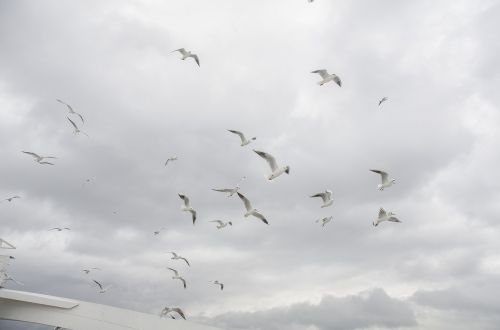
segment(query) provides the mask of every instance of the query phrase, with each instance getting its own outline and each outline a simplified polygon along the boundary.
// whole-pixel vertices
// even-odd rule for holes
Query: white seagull
[[[158,230],[153,232],[153,233],[155,236],[160,234],[162,230],[164,230],[167,228],[163,227]]]
[[[232,222],[231,221],[225,222],[224,222],[220,220],[213,220],[209,222],[214,222],[218,223],[217,228],[217,229],[221,229],[229,225],[232,226]]]
[[[230,132],[239,136],[241,140],[241,146],[243,146],[247,145],[251,143],[251,141],[256,140],[256,137],[253,137],[248,140],[246,138],[242,132],[234,130],[227,130]]]
[[[387,221],[401,223],[401,222],[398,218],[394,217],[395,213],[391,212],[387,212],[382,208],[380,208],[378,218],[374,221],[373,222],[373,226],[378,226],[379,223],[385,221]]]
[[[377,173],[381,175],[381,184],[380,184],[377,186],[380,191],[383,191],[385,187],[386,188],[391,186],[396,183],[394,179],[389,179],[388,174],[389,173],[380,170],[376,170],[370,169],[371,172]]]
[[[10,202],[14,199],[18,199],[22,197],[15,195],[17,196],[13,196],[5,199],[3,200],[6,201]]]
[[[100,290],[99,293],[104,293],[108,291],[112,286],[111,284],[105,287],[103,287],[103,285],[97,281],[95,280],[92,281],[97,284]]]
[[[316,197],[321,197],[323,201],[323,206],[322,204],[321,208],[327,207],[333,204],[332,193],[332,191],[327,189],[325,192],[315,194],[309,197],[313,198]]]
[[[62,228],[60,227],[56,227],[48,230],[50,231],[55,230],[59,232],[63,231],[64,230],[71,230],[71,229],[66,227]]]
[[[82,122],[83,123],[84,123],[84,119],[82,115],[79,113],[78,113],[68,104],[59,99],[56,99],[56,101],[60,103],[65,105],[67,108],[70,114],[74,114],[79,116]]]
[[[224,286],[225,285],[217,280],[216,280],[212,282],[214,283],[212,284],[219,285],[221,290],[223,290]]]
[[[382,97],[384,98],[380,99],[378,104],[379,106],[384,102],[388,100],[388,97]]]
[[[85,269],[81,270],[84,272],[87,274],[88,274],[93,270],[101,270],[100,268],[94,267],[93,268]]]
[[[331,217],[325,217],[321,219],[316,220],[316,223],[321,222],[323,228],[328,222],[330,222],[333,218],[333,216],[329,216]]]
[[[161,311],[160,316],[161,317],[165,316],[168,314],[172,312],[176,312],[178,314],[184,319],[186,319],[184,312],[179,308],[177,307],[174,308],[166,307]],[[175,319],[176,318],[170,315],[171,317],[171,318]]]
[[[177,156],[173,156],[173,157],[168,158],[166,161],[164,166],[168,166],[166,165],[170,162],[168,161],[175,161],[179,158]]]
[[[229,193],[227,197],[230,197],[234,195],[240,188],[239,182],[234,188],[215,189],[213,189],[211,190],[219,192]],[[243,176],[240,180],[240,182],[246,179],[246,176]]]
[[[57,159],[56,157],[50,156],[41,156],[33,152],[26,151],[22,151],[22,152],[31,156],[34,158],[34,161],[40,164],[54,165],[55,164],[48,162],[42,160],[46,159]]]
[[[74,129],[74,132],[73,132],[75,135],[81,133],[87,136],[88,138],[89,136],[89,135],[83,131],[81,131],[75,123],[68,117],[67,118],[69,122],[70,122]]]
[[[167,252],[171,254],[172,254],[171,260],[184,260],[189,267],[190,265],[187,259],[178,255],[174,252]]]
[[[190,212],[192,215],[193,226],[195,223],[197,214],[195,210],[190,206],[190,202],[188,197],[184,195],[180,194],[178,194],[180,198],[184,201],[184,206],[181,206],[181,210],[185,212]]]
[[[271,155],[265,152],[254,150],[252,150],[267,161],[272,171],[271,175],[268,178],[268,180],[272,180],[277,177],[284,173],[289,174],[290,170],[290,166],[285,166],[281,168],[277,165],[275,158]]]
[[[259,212],[257,209],[253,208],[250,202],[245,196],[238,192],[238,195],[243,202],[247,211],[244,216],[245,217],[247,217],[251,215],[260,219],[266,224],[269,224],[265,217],[260,213]]]
[[[341,87],[342,84],[340,78],[335,74],[330,74],[324,69],[319,69],[321,70],[317,70],[310,72],[313,73],[317,73],[324,79],[321,81],[317,83],[321,86],[326,83],[330,81],[334,81],[337,85]]]
[[[171,52],[179,51],[180,52],[182,56],[181,60],[184,60],[190,57],[191,57],[195,60],[199,67],[200,65],[200,64],[198,56],[196,54],[192,54],[191,51],[187,51],[183,48],[179,48],[181,49],[178,49]]]
[[[178,279],[182,281],[184,289],[186,289],[186,281],[180,276],[179,275],[178,271],[172,268],[166,267],[170,270],[174,272],[174,276],[172,276],[172,279]]]

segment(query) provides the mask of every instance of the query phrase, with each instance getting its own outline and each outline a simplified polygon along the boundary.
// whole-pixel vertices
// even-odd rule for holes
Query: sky
[[[22,198],[0,203],[0,237],[17,246],[9,273],[25,286],[8,283],[8,288],[66,297],[157,314],[165,306],[180,306],[190,320],[229,329],[267,330],[386,329],[429,330],[499,329],[500,309],[500,240],[499,204],[500,123],[500,41],[500,1],[441,0],[403,1],[272,0],[98,1],[0,1],[0,135],[3,156],[0,165],[0,198],[18,195]],[[252,217],[245,218],[241,200],[210,190],[235,186],[244,175],[240,191],[268,218],[269,226]],[[290,165],[290,172],[268,182],[269,166],[252,149],[271,153],[281,166]],[[385,223],[372,227],[380,207],[396,213],[402,223]],[[186,194],[199,215],[194,227],[189,214],[182,212],[179,194]],[[397,183],[379,192],[379,176],[368,169],[384,169]],[[340,76],[342,88],[331,82],[319,87],[318,68]],[[321,201],[309,196],[327,189],[333,190],[333,206],[321,209]],[[38,164],[21,150],[54,156],[53,166]],[[183,47],[199,56],[200,68],[191,58],[181,62],[179,53],[171,51]],[[228,129],[239,130],[257,139],[245,147]],[[0,329],[48,329],[0,320]],[[166,267],[175,267],[188,282],[185,290]],[[64,100],[85,118],[84,124],[55,99]],[[108,292],[100,295],[92,280],[114,285]],[[169,257],[168,251],[175,251],[190,261],[191,267]],[[231,221],[234,225],[218,230],[211,220]],[[74,134],[68,116],[89,136]],[[314,221],[330,215],[334,219],[324,227]],[[223,292],[210,282],[216,279],[226,284]],[[54,227],[70,227],[71,231],[48,231]],[[179,159],[164,166],[166,159],[175,155]],[[87,275],[81,269],[102,268]],[[386,95],[389,100],[378,107],[378,101]],[[165,227],[158,236],[152,232]]]

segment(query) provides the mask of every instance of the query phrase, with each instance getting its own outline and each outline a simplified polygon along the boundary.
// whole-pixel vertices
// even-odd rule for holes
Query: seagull
[[[170,270],[174,272],[174,277],[173,275],[172,279],[178,279],[182,281],[183,283],[184,289],[186,289],[186,282],[183,278],[179,276],[178,271],[172,268],[166,267]]]
[[[388,100],[388,97],[382,97],[384,98],[380,99],[378,104],[379,106],[384,102]]]
[[[17,196],[13,196],[5,199],[3,200],[10,202],[14,199],[18,199],[22,197],[15,195]]]
[[[332,193],[332,191],[327,189],[327,190],[324,191],[326,192],[320,193],[315,194],[309,197],[313,198],[316,197],[321,197],[323,201],[323,206],[322,204],[321,208],[327,207],[333,204]]]
[[[81,133],[82,133],[88,137],[89,137],[88,134],[80,130],[74,122],[68,117],[67,118],[70,123],[71,123],[74,128],[74,132],[73,132],[75,135]]]
[[[229,193],[230,194],[226,197],[230,197],[234,195],[240,188],[239,182],[234,188],[216,189],[212,189],[213,191]],[[246,179],[246,176],[243,176],[240,180],[240,182]]]
[[[313,73],[317,73],[324,79],[321,81],[317,83],[321,86],[326,83],[330,81],[334,81],[340,88],[342,84],[340,78],[335,74],[330,74],[324,69],[319,69],[321,70],[317,70],[310,72]]]
[[[12,277],[8,274],[4,272],[3,273],[4,276],[5,274],[4,281],[11,281],[17,284],[17,285],[24,286],[24,283],[18,281],[14,278]],[[0,284],[0,288],[2,288],[1,286]]]
[[[161,317],[166,316],[168,313],[175,312],[180,315],[183,319],[186,319],[184,312],[179,308],[177,307],[174,308],[166,307],[161,311],[160,316]],[[171,317],[174,319],[175,319],[172,315]]]
[[[385,172],[380,170],[376,170],[370,169],[372,172],[380,174],[381,176],[382,183],[377,186],[380,191],[383,191],[385,187],[386,188],[391,186],[396,183],[394,179],[389,180],[388,175],[389,174]]]
[[[153,233],[155,236],[160,234],[161,231],[167,228],[163,227],[158,230],[153,232]]]
[[[63,228],[57,227],[53,228],[48,230],[50,231],[55,230],[59,232],[63,231],[64,230],[70,230],[72,229],[65,227]]]
[[[188,197],[184,195],[178,194],[180,198],[184,201],[184,206],[182,207],[181,208],[182,211],[189,212],[192,214],[192,218],[193,224],[194,226],[196,219],[196,211],[190,206],[190,202]]]
[[[112,285],[111,284],[105,287],[102,286],[102,284],[95,280],[92,281],[98,285],[100,289],[99,293],[104,293],[112,287]]]
[[[84,185],[90,183],[91,183],[91,179],[89,178],[88,178],[82,183],[82,187],[86,186]]]
[[[380,208],[378,217],[379,218],[374,221],[373,222],[373,226],[377,227],[379,223],[385,221],[387,221],[401,223],[401,222],[398,218],[394,217],[395,213],[391,212],[387,212],[382,208]]]
[[[93,270],[101,270],[100,268],[94,267],[93,268],[87,269],[83,269],[82,271],[86,273],[87,274],[88,274]]]
[[[253,151],[266,160],[271,168],[272,172],[270,176],[269,175],[268,180],[272,180],[277,177],[284,173],[289,174],[290,170],[290,166],[285,166],[281,168],[279,168],[275,159],[273,156],[267,153],[261,151],[253,150]]]
[[[56,101],[60,103],[65,105],[67,108],[70,114],[75,114],[79,116],[82,122],[83,123],[84,123],[84,119],[82,115],[81,114],[74,111],[72,107],[68,104],[59,99],[56,99]]]
[[[167,252],[172,254],[172,256],[171,260],[184,260],[189,267],[190,265],[187,259],[178,255],[174,252]]]
[[[247,211],[244,216],[245,217],[252,215],[262,220],[265,224],[269,224],[267,220],[265,218],[258,210],[253,208],[250,202],[245,196],[238,192],[238,195],[243,202]]]
[[[200,66],[199,59],[197,55],[196,54],[192,54],[191,51],[187,51],[183,48],[179,48],[181,49],[178,49],[171,52],[179,51],[182,55],[182,56],[181,60],[185,60],[187,58],[191,57],[195,60],[198,65],[199,66]]]
[[[230,132],[235,134],[239,136],[241,140],[241,146],[243,146],[247,145],[251,143],[251,141],[256,140],[256,137],[253,137],[249,139],[251,140],[247,140],[243,133],[239,131],[233,130],[227,130]]]
[[[54,164],[42,160],[47,159],[57,159],[56,157],[50,156],[41,156],[35,153],[26,151],[21,151],[24,153],[32,156],[33,158],[34,156],[34,161],[39,163],[41,164],[45,164],[54,165]]]
[[[229,225],[232,226],[232,222],[231,221],[227,222],[224,222],[220,220],[213,220],[209,222],[216,222],[218,223],[217,228],[217,229],[221,229]]]
[[[214,283],[212,284],[219,285],[221,290],[223,290],[224,286],[225,285],[217,280],[216,280],[212,282]]]
[[[321,219],[317,220],[316,219],[316,223],[320,222],[321,220],[322,226],[323,227],[329,222],[333,219],[333,216],[329,216],[331,217],[325,217]]]
[[[168,162],[171,161],[175,161],[179,158],[177,156],[173,156],[173,157],[168,158],[166,161],[164,166],[167,166]]]

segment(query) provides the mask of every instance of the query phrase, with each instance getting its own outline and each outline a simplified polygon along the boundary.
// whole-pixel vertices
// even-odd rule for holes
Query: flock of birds
[[[255,208],[247,197],[240,192],[240,183],[247,178],[243,176],[237,184],[231,188],[212,189],[212,191],[226,193],[228,198],[237,195],[242,202],[245,209],[243,214],[245,218],[252,216],[269,226],[269,221],[259,210]],[[256,154],[268,163],[270,172],[267,178],[270,182],[284,174],[290,174],[290,165],[280,166],[275,157],[266,152],[253,149]],[[88,136],[69,116],[76,118],[83,125],[85,121],[82,114],[75,111],[71,105],[59,99],[55,100],[65,106],[68,111],[68,120],[75,135],[82,134]],[[329,73],[325,68],[310,72],[318,74],[323,79],[317,83],[321,86],[333,81],[338,87],[342,87],[342,81],[338,75]],[[395,217],[396,214],[381,207],[377,217],[373,222],[373,226],[377,226],[384,221],[400,223],[399,219]],[[189,197],[183,194],[177,194],[183,203],[181,209],[182,211],[190,214],[194,226],[197,219],[197,211],[192,207]],[[56,165],[52,162],[58,157],[41,155],[31,151],[23,151],[21,152],[32,157],[35,162],[41,165]],[[324,191],[311,195],[310,198],[321,198],[322,202],[321,208],[333,206],[333,192],[329,188]],[[392,186],[396,181],[390,178],[387,172],[375,169],[369,170],[381,176],[381,183],[376,187],[381,191]],[[186,314],[178,307],[167,307],[160,312],[160,317],[168,317],[175,319],[174,313],[186,320]],[[238,136],[241,142],[240,146],[245,147],[255,141],[256,137],[247,138],[241,131],[229,129],[229,132]],[[181,53],[181,61],[191,58],[200,66],[199,56],[183,48],[172,51]],[[172,274],[172,279],[180,281],[185,290],[188,284],[176,268],[166,267]],[[112,288],[112,284],[104,285],[93,278],[92,281],[99,293],[105,293]],[[209,220],[216,224],[216,229],[222,229],[233,225],[232,221]],[[181,260],[189,267],[191,266],[187,258],[181,256],[171,250],[171,260]],[[315,221],[323,227],[333,220],[333,216],[326,216]],[[101,270],[98,266],[81,270],[87,275]],[[55,227],[48,230],[60,232],[72,230],[67,227]],[[214,279],[211,284],[219,286],[220,290],[224,290],[224,283]],[[22,197],[16,195],[1,200],[0,204],[5,201],[9,202]],[[176,155],[165,160],[164,166],[179,159]],[[383,96],[378,102],[379,107],[389,99]],[[152,233],[156,236],[167,228],[163,227]],[[91,179],[87,179],[82,185],[90,183]],[[315,0],[307,0],[311,3]],[[112,213],[117,214],[117,210]],[[61,328],[56,326],[56,330]]]

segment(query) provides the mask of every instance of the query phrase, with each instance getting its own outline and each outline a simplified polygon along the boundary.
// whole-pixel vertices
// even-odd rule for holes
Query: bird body
[[[321,76],[322,80],[317,83],[321,86],[326,83],[332,81],[334,81],[340,88],[342,84],[340,78],[335,74],[330,74],[324,69],[319,69],[321,70],[317,70],[310,72],[313,73],[317,73]]]
[[[200,64],[199,59],[197,55],[192,53],[191,51],[187,51],[183,48],[178,49],[171,52],[179,51],[181,55],[182,55],[181,60],[184,60],[190,57],[191,57],[194,59],[198,66],[200,66]]]
[[[183,284],[184,289],[186,289],[186,281],[180,276],[179,275],[178,271],[172,268],[170,268],[166,267],[170,270],[174,272],[174,276],[172,276],[172,279],[179,279]]]
[[[316,223],[321,222],[322,226],[323,227],[333,219],[333,216],[329,216],[331,217],[325,217],[321,219],[317,220],[316,219]]]
[[[214,222],[218,223],[217,228],[217,229],[221,229],[224,228],[229,225],[232,226],[232,222],[231,221],[225,222],[224,222],[220,220],[213,220],[209,222]]]
[[[171,260],[184,260],[189,267],[190,265],[190,264],[187,259],[178,255],[174,252],[167,252],[172,254]]]
[[[192,216],[193,225],[195,225],[195,223],[197,215],[196,211],[190,206],[190,202],[188,197],[184,195],[180,194],[178,194],[180,198],[184,201],[184,204],[185,205],[181,206],[181,210],[185,212],[190,212]]]
[[[176,312],[178,314],[184,319],[186,319],[184,312],[179,308],[177,307],[174,308],[166,307],[161,311],[160,316],[161,317],[165,316],[168,314],[172,312]],[[171,318],[175,319],[176,318],[170,315],[171,317]]]
[[[228,196],[226,197],[232,197],[233,195],[239,191],[240,187],[239,183],[233,188],[213,189],[212,190],[214,191],[228,193]],[[239,180],[242,181],[246,179],[246,176],[244,176]]]
[[[224,284],[220,282],[217,280],[213,281],[213,284],[218,285],[220,286],[221,292],[224,288]]]
[[[256,153],[261,157],[267,161],[272,171],[272,172],[267,178],[268,180],[272,180],[284,173],[289,174],[290,170],[290,166],[279,167],[274,157],[271,155],[265,152],[254,150],[252,150]]]
[[[267,220],[257,209],[253,208],[250,202],[245,196],[238,192],[237,194],[243,202],[246,209],[246,214],[245,212],[244,217],[254,216],[261,220],[266,224],[269,224]]]
[[[322,208],[330,206],[333,204],[332,193],[332,191],[327,189],[325,192],[315,194],[309,197],[313,198],[316,197],[321,197],[323,201],[323,205],[320,207]]]
[[[382,208],[381,207],[379,211],[378,218],[374,221],[373,222],[373,226],[378,226],[378,224],[384,221],[387,221],[401,223],[401,221],[397,218],[395,216],[396,214],[392,212],[387,212]]]
[[[372,172],[377,173],[381,175],[381,184],[380,184],[376,187],[381,191],[385,190],[383,189],[386,188],[387,188],[391,186],[396,183],[395,179],[389,179],[388,173],[380,170],[375,170],[371,169]]]
[[[13,196],[5,199],[3,200],[10,202],[14,199],[18,199],[22,197],[15,195],[17,196]]]
[[[234,130],[227,130],[230,132],[239,136],[241,140],[241,142],[240,146],[245,146],[251,143],[251,141],[256,140],[256,137],[253,137],[248,140],[246,138],[242,132]]]

